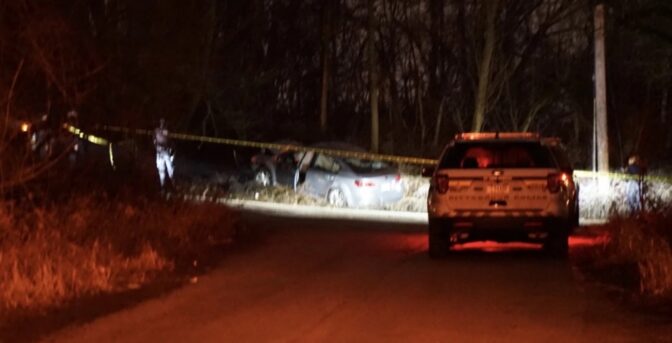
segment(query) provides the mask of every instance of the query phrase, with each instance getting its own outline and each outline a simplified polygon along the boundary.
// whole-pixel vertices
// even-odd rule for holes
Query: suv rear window
[[[439,168],[460,169],[506,168],[557,168],[556,164],[548,148],[542,145],[538,142],[499,142],[458,142],[445,153],[439,164]]]

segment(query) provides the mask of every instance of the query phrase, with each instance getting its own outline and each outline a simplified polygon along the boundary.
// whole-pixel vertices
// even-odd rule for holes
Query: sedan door
[[[297,165],[294,158],[294,152],[285,152],[275,156],[276,181],[280,185],[291,187],[293,188]]]
[[[335,179],[341,168],[337,161],[332,157],[319,153],[316,157],[307,172],[304,187],[305,192],[316,197],[326,197],[327,193],[330,189]]]

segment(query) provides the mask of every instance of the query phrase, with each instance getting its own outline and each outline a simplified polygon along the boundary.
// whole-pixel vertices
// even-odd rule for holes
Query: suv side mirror
[[[421,173],[423,177],[429,177],[433,176],[434,173],[436,168],[435,166],[426,166],[422,168],[422,172]]]

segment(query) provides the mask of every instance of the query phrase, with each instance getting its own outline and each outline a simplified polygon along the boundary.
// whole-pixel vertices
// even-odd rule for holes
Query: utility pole
[[[321,47],[320,52],[322,68],[322,80],[320,102],[320,132],[324,135],[327,131],[328,105],[330,74],[330,67],[331,61],[330,57],[331,29],[332,22],[331,21],[331,12],[332,8],[331,4],[331,0],[322,1],[321,18],[322,22],[321,25],[322,29],[321,36]]]
[[[594,13],[594,44],[595,66],[594,74],[595,100],[595,119],[594,123],[596,132],[597,146],[597,168],[598,172],[609,172],[609,148],[608,139],[606,81],[605,52],[605,8],[603,3],[598,3],[595,8]]]

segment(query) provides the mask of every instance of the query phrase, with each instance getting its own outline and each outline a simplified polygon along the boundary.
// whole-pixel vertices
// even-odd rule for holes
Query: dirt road
[[[465,248],[440,261],[430,260],[426,254],[426,239],[421,226],[335,221],[270,219],[248,217],[255,240],[250,246],[225,258],[219,267],[192,284],[165,296],[99,319],[91,323],[59,332],[46,340],[57,342],[564,342],[672,342],[672,329],[666,324],[629,312],[607,300],[601,293],[583,285],[570,262],[546,258],[534,246],[516,245],[499,246],[479,245]]]

